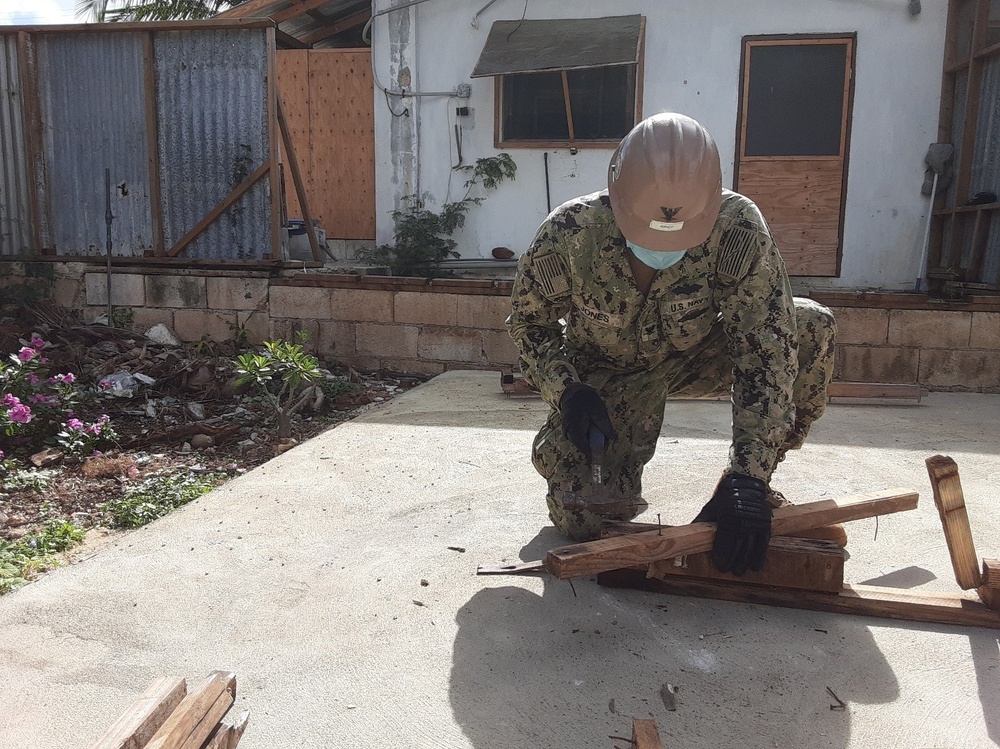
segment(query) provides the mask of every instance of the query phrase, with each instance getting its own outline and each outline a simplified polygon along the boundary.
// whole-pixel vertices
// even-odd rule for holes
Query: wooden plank
[[[978,590],[980,598],[986,606],[994,610],[1000,610],[1000,560],[996,559],[984,559],[981,579],[982,583]]]
[[[643,570],[619,569],[600,573],[597,577],[598,584],[608,587],[637,589],[644,591],[745,603],[767,605],[900,620],[1000,629],[1000,612],[992,610],[980,601],[955,595],[908,592],[890,588],[847,584],[839,594],[763,587],[718,581],[697,581],[682,579],[659,580],[647,577]]]
[[[185,697],[152,738],[145,749],[180,749],[193,736],[202,735],[195,747],[205,741],[214,728],[214,723],[210,726],[203,725],[202,721],[210,712],[217,710],[217,703],[224,693],[229,693],[230,702],[235,697],[236,678],[234,673],[214,671],[205,682],[199,685]]]
[[[646,719],[633,719],[633,725],[631,743],[632,749],[664,749],[664,745],[659,734],[655,721]]]
[[[218,727],[222,718],[228,711],[235,701],[235,677],[232,679],[232,692],[228,689],[222,692],[202,718],[185,741],[180,745],[178,749],[200,749],[207,739]],[[226,746],[228,747],[230,737],[226,736]]]
[[[503,564],[497,565],[478,565],[476,575],[512,575],[542,573],[547,572],[543,561],[535,561]]]
[[[309,45],[288,33],[283,31],[280,28],[275,30],[276,43],[279,43],[293,49],[308,49]],[[279,52],[284,51],[279,49]]]
[[[259,167],[242,183],[237,187],[190,230],[167,252],[167,256],[174,257],[180,253],[212,223],[247,192],[258,181],[271,170],[270,163],[266,162]]]
[[[648,564],[658,560],[711,550],[716,527],[708,522],[691,524],[619,537],[603,539],[552,549],[546,556],[546,569],[559,579],[568,579],[623,567]],[[827,500],[778,508],[773,512],[772,531],[774,536],[787,535],[817,527],[913,509],[917,506],[918,494],[898,489],[850,496],[837,500]]]
[[[828,397],[859,398],[901,398],[921,400],[923,393],[920,384],[845,382],[831,382],[827,390]]]
[[[309,78],[310,52],[302,50],[282,50],[277,52],[278,78],[278,89],[281,96],[285,118],[297,156],[306,191],[313,196],[311,139],[310,128]],[[285,197],[288,216],[297,218],[302,216],[297,193],[292,184],[292,189],[286,189]],[[314,215],[323,227],[323,217]],[[315,215],[317,205],[313,203],[310,207]]]
[[[748,584],[835,593],[843,589],[845,553],[835,542],[776,536],[770,542],[762,570],[758,571],[748,570],[743,576],[738,578],[730,573],[719,572],[715,567],[708,552],[697,553],[671,559],[660,560],[650,564],[646,574],[659,579],[674,578],[738,581]]]
[[[152,33],[145,33],[143,37],[144,95],[144,109],[146,128],[147,150],[147,159],[149,178],[149,197],[152,226],[153,250],[154,256],[163,256],[165,249],[164,245],[163,206],[161,193],[158,136],[157,99],[155,69],[154,38]]]
[[[572,113],[572,108],[569,89],[568,75],[566,70],[561,70],[561,78],[564,101],[565,114],[567,123],[569,142],[572,144],[575,140],[575,130]]]
[[[15,31],[23,31],[33,34],[62,34],[85,35],[103,33],[113,33],[133,31],[145,32],[152,31],[182,31],[203,30],[273,28],[273,22],[268,19],[254,18],[214,18],[191,21],[165,21],[119,22],[9,26],[0,25],[0,31],[8,32]]]
[[[90,745],[90,749],[142,749],[160,728],[186,695],[186,681],[180,678],[160,677],[151,684],[146,690],[111,726],[104,735]]]
[[[293,181],[299,200],[306,225],[306,231],[313,257],[316,262],[323,262],[323,254],[320,248],[311,213],[308,206],[307,194],[287,122],[285,118],[280,93],[278,93],[277,112],[279,127],[288,165],[292,173]]]
[[[939,513],[957,581],[963,590],[979,587],[981,580],[979,561],[975,549],[957,465],[953,459],[947,456],[935,455],[925,460],[933,491],[934,501]]]
[[[280,140],[277,121],[278,92],[277,69],[277,59],[275,30],[273,26],[266,31],[267,49],[267,78],[266,82],[267,98],[267,106],[268,160],[270,164],[269,183],[271,210],[270,224],[271,232],[271,247],[270,258],[275,259],[282,259],[281,230],[284,217],[282,211],[282,184],[280,168]]]

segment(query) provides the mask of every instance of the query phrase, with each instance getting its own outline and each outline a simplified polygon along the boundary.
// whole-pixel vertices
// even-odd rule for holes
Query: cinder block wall
[[[308,332],[313,350],[326,358],[363,369],[435,374],[454,368],[509,369],[516,361],[516,353],[503,325],[510,309],[511,281],[407,279],[258,270],[139,268],[133,265],[114,268],[111,285],[113,306],[129,308],[132,328],[141,333],[160,322],[184,341],[229,339],[242,327],[253,344],[276,337],[292,340],[299,329]],[[838,322],[836,378],[842,381],[917,383],[929,389],[1000,392],[1000,297],[979,297],[966,305],[931,303],[919,295],[817,292],[812,296],[833,309]],[[107,311],[107,276],[98,265],[56,262],[52,301],[61,306],[81,310],[87,322]],[[4,263],[13,272],[1,282],[17,283],[17,263]]]

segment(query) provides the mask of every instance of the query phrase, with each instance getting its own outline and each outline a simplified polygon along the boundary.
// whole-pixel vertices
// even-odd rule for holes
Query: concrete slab
[[[240,680],[236,709],[253,713],[241,747],[435,747],[493,749],[610,747],[609,734],[629,735],[632,717],[655,718],[668,747],[989,747],[1000,743],[1000,651],[997,631],[905,623],[603,589],[587,579],[571,585],[538,578],[476,578],[476,564],[536,558],[561,541],[546,524],[542,481],[529,465],[530,442],[546,411],[541,401],[502,397],[495,373],[449,372],[355,421],[327,432],[151,526],[126,535],[88,558],[0,600],[0,748],[87,747],[158,674],[203,678],[212,669],[233,670]],[[880,520],[852,523],[848,578],[926,590],[957,590],[922,462],[933,453],[951,454],[959,463],[980,556],[1000,556],[1000,443],[997,439],[1000,395],[933,394],[919,406],[833,405],[808,444],[782,464],[775,484],[791,498],[804,501],[902,485],[922,492],[920,509]],[[726,457],[729,408],[723,401],[670,403],[658,453],[647,470],[646,495],[665,523],[689,521],[711,489]],[[667,712],[658,695],[665,682],[678,687],[676,712]],[[848,704],[846,711],[832,711],[827,686]]]

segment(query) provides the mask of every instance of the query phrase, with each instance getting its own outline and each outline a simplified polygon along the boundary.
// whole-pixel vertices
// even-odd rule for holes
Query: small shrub
[[[279,438],[291,437],[291,419],[308,401],[312,393],[308,390],[300,392],[300,385],[306,382],[314,382],[322,378],[317,358],[304,352],[301,344],[278,340],[265,342],[261,353],[246,353],[239,356],[236,361],[238,377],[237,386],[249,384],[274,408],[277,419]]]
[[[71,548],[83,540],[85,531],[69,521],[53,519],[36,531],[15,542],[0,541],[0,594],[8,592],[28,583],[34,575],[56,566],[60,563],[57,555]]]
[[[224,480],[224,474],[196,474],[189,471],[179,475],[154,475],[131,487],[127,488],[123,497],[109,501],[102,507],[109,517],[111,526],[117,528],[137,528],[157,519],[205,494]]]

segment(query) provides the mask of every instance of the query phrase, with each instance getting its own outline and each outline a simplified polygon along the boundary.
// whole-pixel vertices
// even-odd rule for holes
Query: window
[[[472,77],[494,76],[495,80],[496,141],[497,147],[614,147],[641,117],[641,79],[644,20],[640,15],[596,19],[495,22]]]

